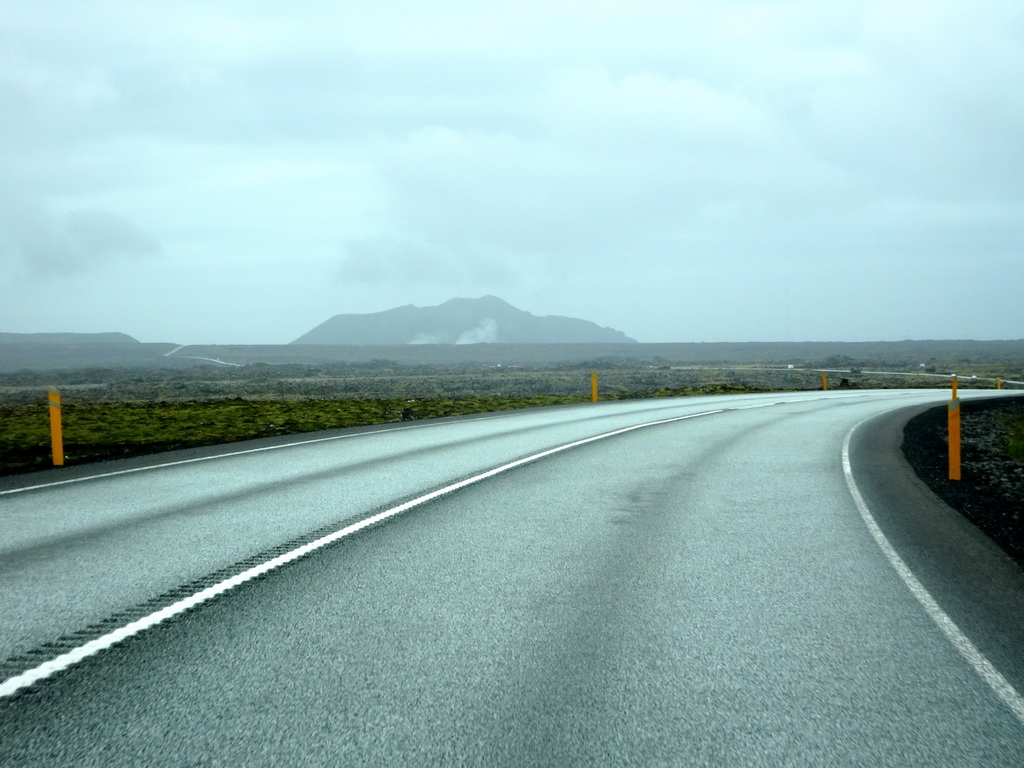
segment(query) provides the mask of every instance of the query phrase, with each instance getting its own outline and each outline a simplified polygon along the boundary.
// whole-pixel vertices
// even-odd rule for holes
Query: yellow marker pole
[[[598,402],[598,383],[597,376],[596,372],[592,372],[592,379],[591,383],[592,387],[592,402]]]
[[[827,375],[824,371],[821,373],[822,383],[822,388],[825,392],[828,390]]]
[[[955,401],[958,397],[957,388],[958,390],[958,378],[954,375],[952,378],[952,399]]]
[[[996,384],[997,391],[1002,389],[1001,382],[1001,378],[997,377]]]
[[[960,433],[960,407],[959,399],[955,398],[948,403],[948,432],[949,454],[949,480],[961,480]]]
[[[49,389],[49,409],[53,462],[54,466],[64,466],[64,454],[62,434],[61,403],[60,390],[51,386]]]

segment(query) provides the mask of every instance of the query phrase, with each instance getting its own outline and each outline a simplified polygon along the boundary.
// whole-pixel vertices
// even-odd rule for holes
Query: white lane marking
[[[437,498],[515,468],[563,451],[603,439],[648,427],[721,413],[726,409],[718,409],[634,425],[565,444],[513,461],[431,492],[371,516],[246,570],[236,575],[184,598],[166,607],[75,648],[7,680],[0,684],[0,698],[10,697],[19,691],[70,667],[87,658],[238,586],[361,530]]]
[[[795,403],[814,402],[825,400],[833,401],[839,399],[848,399],[872,397],[885,396],[886,392],[841,393],[835,393],[823,394],[812,397],[795,398],[787,400],[770,402],[744,406],[731,407],[729,410],[744,410],[769,407],[780,405],[787,405]]]
[[[363,437],[391,432],[437,427],[443,422],[431,421],[426,423],[372,430],[284,443],[275,445],[216,454],[209,456],[191,458],[73,478],[0,491],[0,496],[117,476],[244,455],[325,442]],[[504,418],[521,411],[517,409],[486,416],[464,417],[460,422],[472,422]],[[202,447],[217,447],[215,446],[198,446]]]
[[[439,426],[437,422],[373,430],[291,442],[275,445],[216,454],[210,456],[198,457],[97,474],[5,490],[0,490],[0,495],[6,495],[98,479],[182,465],[287,448],[318,443],[369,436],[385,433]],[[501,418],[501,415],[465,418],[462,422],[488,420]]]
[[[114,471],[27,486],[13,489],[0,490],[0,496],[13,494],[116,476],[238,456],[324,442],[362,437],[377,434],[437,426],[437,422],[388,428],[285,443],[276,445],[217,454]],[[475,421],[488,420],[506,417],[514,412],[504,412],[496,415],[466,418],[461,421]],[[765,407],[773,405],[782,405],[792,402],[804,402],[806,398],[789,401],[776,401],[762,405],[746,406],[746,408]],[[733,408],[733,410],[741,410],[745,408]]]
[[[955,648],[981,678],[1008,707],[1020,723],[1024,726],[1024,698],[978,649],[940,606],[895,550],[876,522],[854,480],[849,455],[851,438],[857,428],[868,420],[864,420],[853,427],[845,437],[842,449],[842,464],[847,485],[864,522],[876,543],[909,590],[922,606],[926,612]]]

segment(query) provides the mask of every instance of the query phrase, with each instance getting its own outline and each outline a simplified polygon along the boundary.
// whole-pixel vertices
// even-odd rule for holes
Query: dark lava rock
[[[961,401],[961,481],[948,480],[948,418],[946,405],[931,409],[910,420],[904,430],[903,452],[917,474],[938,496],[968,519],[1020,564],[1024,567],[1024,463],[1010,458],[1007,453],[1009,431],[1003,420],[1006,415],[1024,415],[1024,399],[994,399]]]

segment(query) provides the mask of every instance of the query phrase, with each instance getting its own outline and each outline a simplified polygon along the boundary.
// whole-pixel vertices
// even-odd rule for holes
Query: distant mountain
[[[580,319],[556,316],[537,316],[516,308],[494,295],[476,299],[452,299],[438,306],[420,307],[409,305],[375,313],[336,315],[297,339],[291,344],[352,345],[518,343],[637,343],[622,332]]]
[[[96,344],[139,344],[140,342],[132,337],[122,333],[86,333],[60,332],[58,333],[0,333],[0,344],[42,344],[65,345]]]

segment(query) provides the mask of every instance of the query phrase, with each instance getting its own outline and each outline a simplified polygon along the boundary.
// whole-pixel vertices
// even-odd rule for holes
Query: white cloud
[[[70,66],[44,61],[33,61],[15,48],[0,48],[0,90],[5,102],[16,104],[26,109],[34,109],[51,116],[63,110],[79,114],[108,107],[117,104],[121,96],[107,72],[99,66],[88,64]]]
[[[0,257],[5,265],[8,278],[20,275],[63,275],[89,271],[111,260],[145,256],[159,252],[159,245],[124,217],[104,211],[83,209],[71,210],[62,214],[54,214],[40,204],[27,201],[7,200],[0,203]]]
[[[1015,0],[821,3],[816,0],[477,2],[337,4],[324,1],[282,4],[184,1],[159,4],[41,0],[5,9],[5,36],[0,45],[0,250],[9,278],[0,299],[18,328],[51,330],[50,294],[13,291],[13,275],[88,267],[109,280],[113,265],[132,265],[118,280],[138,279],[137,294],[160,290],[167,301],[188,290],[194,313],[126,311],[124,331],[145,337],[211,340],[201,307],[234,305],[223,341],[260,341],[272,333],[273,319],[254,323],[250,301],[277,307],[288,322],[316,323],[331,315],[493,292],[538,314],[579,314],[646,340],[669,340],[684,327],[707,338],[778,336],[785,328],[761,320],[785,277],[845,296],[881,295],[874,285],[954,265],[971,265],[973,289],[1009,308],[1008,263],[1023,257],[1024,133],[1024,6]],[[906,337],[912,316],[936,319],[929,307],[949,297],[930,281],[901,319],[840,301],[830,326],[808,311],[796,336],[842,333],[845,338]],[[701,321],[679,325],[679,286],[698,279],[704,287],[688,295],[685,311]],[[70,294],[78,318],[99,311],[90,296]],[[1018,333],[1011,322],[993,317],[985,337]],[[241,278],[248,287],[228,299],[222,286]],[[849,268],[874,253],[883,256],[869,271]]]
[[[497,322],[491,318],[484,318],[475,328],[462,332],[455,342],[459,345],[485,343],[496,343],[499,339]]]

